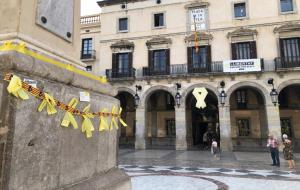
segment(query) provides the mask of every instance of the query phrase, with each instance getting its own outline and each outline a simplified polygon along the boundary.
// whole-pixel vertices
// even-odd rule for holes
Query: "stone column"
[[[225,105],[223,106],[219,106],[219,115],[220,133],[220,147],[222,151],[232,151],[232,144],[231,129],[230,112],[230,107],[229,105]]]
[[[146,143],[145,139],[146,133],[146,111],[144,107],[138,107],[136,110],[136,126],[135,143],[135,149],[146,149]]]
[[[281,137],[281,126],[280,119],[279,106],[277,105],[275,106],[271,104],[270,105],[266,105],[266,115],[268,127],[268,131],[269,133],[275,135],[280,141]]]
[[[181,108],[176,107],[175,109],[175,113],[176,131],[176,150],[187,150],[187,146],[186,131],[186,110],[184,106],[179,107]]]

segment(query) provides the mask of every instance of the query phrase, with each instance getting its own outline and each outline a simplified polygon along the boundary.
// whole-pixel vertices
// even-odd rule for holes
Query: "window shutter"
[[[128,55],[129,63],[128,64],[128,68],[131,70],[133,67],[133,52],[129,52]]]
[[[250,58],[253,59],[257,59],[257,56],[256,43],[257,42],[254,41],[250,42]]]
[[[117,55],[118,54],[114,53],[112,55],[112,76],[115,77],[117,72],[118,72],[117,59]]]
[[[154,66],[153,63],[154,65],[153,60],[153,52],[154,51],[150,50],[148,52],[148,67],[150,71],[152,71]]]
[[[192,62],[192,47],[187,47],[187,62],[188,66],[187,64],[188,68],[188,72],[192,70],[192,65],[193,67]]]
[[[232,60],[236,60],[237,58],[236,45],[235,43],[231,43],[231,48],[232,56]]]
[[[166,71],[168,75],[170,71],[170,49],[166,49],[165,51],[166,59]]]
[[[211,71],[212,62],[211,59],[211,46],[209,45],[207,46],[206,47],[206,53],[207,59],[206,58],[207,61],[207,65],[208,63],[207,67],[208,71]]]
[[[283,39],[279,39],[280,52],[280,56],[283,57],[285,57],[284,50],[284,40]]]

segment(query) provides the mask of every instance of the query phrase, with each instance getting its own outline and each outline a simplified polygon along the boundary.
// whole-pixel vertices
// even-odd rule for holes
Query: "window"
[[[176,135],[175,119],[166,119],[166,123],[165,121],[166,127],[166,135],[169,137],[175,137]]]
[[[300,58],[300,38],[290,38],[286,39],[281,39],[280,42],[281,56],[284,57],[296,57]]]
[[[281,132],[282,134],[286,134],[289,136],[287,137],[292,137],[292,129],[291,122],[290,118],[282,118],[280,119],[281,123]]]
[[[82,39],[82,48],[81,55],[81,59],[88,59],[92,58],[92,52],[93,54],[92,45],[92,38],[88,38],[86,39]]]
[[[237,119],[238,135],[240,137],[249,137],[251,133],[250,128],[250,123],[249,119]]]
[[[119,20],[119,24],[118,29],[120,32],[124,32],[128,31],[128,18],[120,18]]]
[[[248,42],[232,43],[232,58],[233,60],[246,59],[256,59],[257,57],[256,46],[256,42],[254,41],[252,42]]]
[[[166,109],[169,110],[174,110],[174,108],[175,104],[174,99],[172,95],[168,93],[167,92],[165,97],[166,101]]]
[[[154,14],[154,27],[156,28],[157,27],[161,27],[165,26],[164,17],[164,13],[156,13],[158,14]]]
[[[117,61],[118,73],[123,74],[128,73],[129,71],[129,53],[118,53],[117,56]]]
[[[205,46],[202,46],[198,48],[198,52],[195,47],[192,47],[192,62],[193,68],[200,68],[204,69],[208,67],[209,63],[209,55],[210,57],[208,50],[209,47]]]
[[[161,72],[166,70],[166,59],[167,59],[166,55],[166,51],[164,50],[156,50],[154,51],[153,52],[153,58],[154,62],[153,63],[153,71]]]
[[[243,109],[247,108],[247,90],[237,90],[236,93],[236,98],[237,108],[239,109]]]
[[[293,0],[280,0],[280,9],[282,13],[287,12],[292,12],[294,11],[293,4]]]
[[[246,4],[245,2],[243,3],[238,3],[234,4],[234,18],[245,18],[247,15],[246,8]]]

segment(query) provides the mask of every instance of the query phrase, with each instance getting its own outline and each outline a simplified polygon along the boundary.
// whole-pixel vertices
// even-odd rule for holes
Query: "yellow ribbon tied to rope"
[[[119,128],[117,123],[115,119],[115,116],[112,116],[110,126],[110,131],[114,130],[113,129],[113,127],[114,125],[117,130]],[[115,111],[116,107],[114,106],[113,105],[112,111],[112,115],[116,114]]]
[[[83,116],[82,131],[84,133],[86,133],[86,137],[88,138],[92,137],[92,133],[94,130],[93,124],[92,123],[90,119],[95,117],[94,116],[94,115],[90,113],[89,114],[90,105],[89,105],[85,107],[83,111],[85,113],[81,116]]]
[[[105,118],[103,114],[100,115],[100,120],[99,131],[101,132],[109,129],[109,125],[108,127],[106,116]],[[102,111],[100,112],[105,113],[108,111],[105,107],[103,110],[102,108]]]
[[[67,111],[61,123],[61,126],[65,127],[69,127],[70,123],[71,123],[74,129],[77,129],[78,127],[78,125],[72,113],[68,111]],[[71,98],[73,99],[69,102],[68,107],[74,108],[74,110],[77,105],[78,104],[78,100],[75,98]]]
[[[27,93],[23,90],[22,86],[22,82],[20,78],[14,75],[11,80],[7,88],[8,92],[12,94],[18,98],[20,98],[24,100],[30,99],[29,98],[29,97]]]
[[[120,106],[119,115],[119,117],[118,115],[120,123],[125,127],[127,127],[128,126],[121,117],[122,109]]]
[[[47,111],[48,115],[51,115],[57,113],[57,110],[55,108],[56,104],[54,98],[48,94],[46,93],[44,93],[44,98],[41,104],[39,105],[38,110],[40,112],[44,109],[45,105],[47,107]]]

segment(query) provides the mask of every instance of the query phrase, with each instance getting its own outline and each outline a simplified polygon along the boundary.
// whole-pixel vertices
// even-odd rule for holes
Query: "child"
[[[217,143],[215,139],[213,139],[212,142],[211,147],[211,151],[212,155],[216,158],[217,154],[216,156],[217,151],[217,147],[218,147]]]

